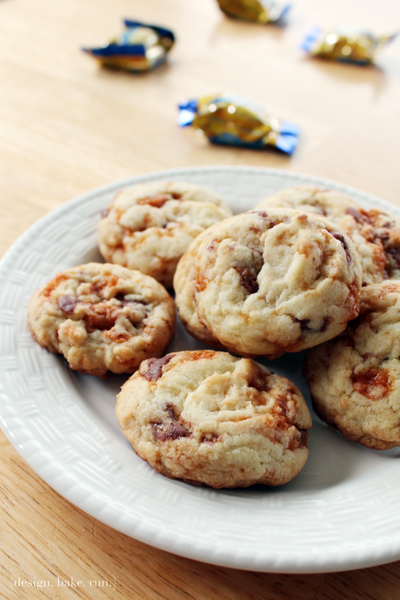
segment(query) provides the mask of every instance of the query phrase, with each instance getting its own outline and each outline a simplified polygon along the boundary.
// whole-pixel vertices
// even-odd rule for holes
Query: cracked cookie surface
[[[367,286],[361,290],[361,308],[359,318],[348,326],[345,332],[337,338],[309,351],[307,355],[304,370],[316,412],[329,425],[338,429],[348,438],[370,448],[384,450],[400,445],[400,282],[392,281]]]
[[[173,353],[159,359],[150,359],[142,363],[139,369],[123,386],[117,400],[116,413],[122,432],[131,443],[136,453],[157,471],[168,477],[182,479],[190,483],[203,484],[216,488],[247,487],[256,483],[278,485],[288,482],[300,472],[308,458],[307,429],[311,427],[311,417],[301,392],[287,379],[277,375],[250,359],[238,359],[225,352],[204,350]]]
[[[358,315],[361,280],[361,270],[359,258],[351,241],[337,226],[323,217],[289,209],[270,209],[266,211],[253,211],[233,217],[211,227],[195,239],[179,263],[174,280],[178,312],[188,331],[196,338],[208,344],[220,344],[232,352],[250,357],[260,355],[276,358],[286,352],[297,352],[321,343],[341,333],[349,321]]]
[[[315,214],[326,217],[338,224],[345,215],[348,208],[360,209],[360,206],[346,195],[336,190],[328,189],[313,185],[303,185],[285,189],[265,198],[256,206],[256,210],[261,210],[275,208],[287,208],[301,210],[308,213]]]
[[[152,278],[116,265],[89,263],[63,271],[34,293],[30,301],[28,311],[28,322],[33,337],[41,346],[55,353],[62,353],[73,370],[103,377],[109,371],[116,373],[132,373],[144,359],[162,354],[174,334],[175,314],[173,301],[164,288]]]
[[[206,228],[215,223],[232,215],[231,211],[218,194],[200,185],[180,182],[157,182],[139,185],[129,190],[119,192],[107,210],[103,212],[99,225],[99,246],[102,256],[109,262],[138,270],[153,277],[167,287],[171,287],[177,263],[193,239]]]
[[[382,282],[387,279],[400,279],[400,217],[374,209],[369,210],[349,208],[340,223],[341,228],[352,240],[360,257],[363,273],[363,285]]]

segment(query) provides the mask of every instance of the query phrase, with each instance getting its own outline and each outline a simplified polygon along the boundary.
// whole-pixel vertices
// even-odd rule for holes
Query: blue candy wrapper
[[[310,30],[302,41],[301,48],[311,55],[325,59],[340,62],[345,62],[360,65],[367,65],[375,62],[376,56],[381,49],[395,38],[397,34],[382,36],[376,36],[369,32],[356,30],[347,28],[343,28],[326,33],[319,27],[315,27]]]
[[[287,154],[291,155],[296,148],[300,131],[297,125],[288,121],[280,121],[277,117],[268,115],[262,107],[247,99],[234,95],[222,95],[184,101],[179,106],[178,125],[183,126],[191,126],[203,132],[211,142],[215,144],[236,146],[254,149],[263,149],[272,146]]]
[[[272,0],[217,0],[220,9],[228,16],[240,20],[259,23],[271,23],[282,24],[284,21],[291,7],[291,4],[281,4]]]
[[[175,41],[175,36],[171,31],[163,27],[145,24],[140,22],[126,19],[124,22],[126,29],[120,36],[101,46],[96,48],[83,48],[83,51],[89,54],[94,58],[99,61],[102,66],[134,72],[141,72],[151,70],[164,62]]]

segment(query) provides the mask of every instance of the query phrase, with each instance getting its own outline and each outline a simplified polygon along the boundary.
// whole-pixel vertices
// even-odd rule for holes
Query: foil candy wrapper
[[[230,17],[246,21],[261,23],[276,23],[283,22],[291,8],[290,4],[285,5],[277,3],[272,0],[217,0],[219,7],[224,13]]]
[[[127,20],[123,20],[126,30],[119,36],[97,48],[83,48],[82,50],[90,55],[101,63],[101,65],[106,67],[134,72],[141,72],[153,69],[165,61],[168,53],[175,41],[175,37],[172,31],[164,28],[135,21]]]
[[[334,61],[345,62],[362,65],[374,63],[376,55],[383,47],[394,39],[397,34],[382,36],[376,36],[369,32],[347,29],[339,29],[325,34],[320,27],[315,27],[307,34],[300,47],[311,55]]]
[[[300,129],[296,124],[286,121],[280,121],[277,117],[268,115],[262,107],[244,98],[234,95],[211,96],[198,100],[193,99],[179,103],[179,112],[178,123],[181,127],[190,125],[205,134],[209,141],[215,144],[236,146],[254,149],[263,149],[272,146],[287,154],[291,155],[297,146]]]

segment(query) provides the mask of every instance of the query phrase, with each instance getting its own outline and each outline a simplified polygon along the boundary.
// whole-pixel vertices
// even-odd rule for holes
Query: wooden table
[[[356,187],[400,205],[399,184],[400,104],[400,41],[394,42],[381,56],[378,67],[364,68],[319,62],[304,57],[298,46],[302,35],[315,23],[328,27],[346,22],[384,33],[399,27],[400,8],[396,0],[382,0],[379,4],[362,0],[304,0],[295,4],[287,29],[234,22],[223,16],[214,0],[115,0],[111,2],[68,0],[1,0],[0,7],[0,251],[1,255],[33,222],[71,198],[108,182],[159,169],[214,164],[268,166],[319,176]],[[96,598],[229,600],[256,599],[400,599],[400,563],[346,573],[296,576],[253,573],[215,567],[171,555],[128,538],[83,513],[51,489],[28,466],[1,433],[0,556],[0,596],[6,598]],[[302,126],[302,136],[297,152],[290,158],[274,153],[215,147],[176,125],[177,102],[187,97],[196,97],[226,90],[257,100],[271,111]],[[94,45],[120,31],[123,16],[172,27],[178,39],[167,64],[153,72],[137,76],[103,70],[78,49],[83,45]],[[72,580],[104,582],[97,589],[60,585]],[[39,589],[41,579],[55,585]]]

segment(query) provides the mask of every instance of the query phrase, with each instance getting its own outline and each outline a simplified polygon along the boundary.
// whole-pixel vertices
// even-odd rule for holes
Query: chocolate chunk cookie
[[[102,215],[99,225],[99,246],[101,254],[108,262],[139,270],[144,273],[152,276],[167,287],[171,287],[174,273],[178,261],[194,238],[205,229],[216,222],[231,216],[232,212],[224,203],[218,194],[202,186],[194,184],[173,182],[158,182],[139,185],[130,190],[119,192],[110,206]]]
[[[363,285],[382,282],[386,279],[400,279],[400,217],[374,209],[369,210],[349,208],[340,223],[341,227],[352,240],[360,257],[363,273]]]
[[[382,450],[400,445],[400,282],[392,281],[367,286],[361,290],[361,308],[359,318],[350,324],[341,336],[309,351],[304,368],[316,412],[329,425],[338,429],[348,438],[370,448]]]
[[[109,371],[116,373],[132,373],[145,358],[161,356],[172,337],[175,323],[174,303],[164,287],[152,278],[117,265],[90,263],[63,271],[32,295],[28,311],[30,329],[33,337],[42,347],[65,356],[71,368],[80,372],[103,377]]]
[[[267,197],[256,206],[256,210],[276,208],[288,208],[301,210],[305,212],[324,216],[334,222],[339,224],[348,209],[353,209],[358,210],[362,207],[358,205],[346,195],[338,191],[331,189],[327,189],[312,185],[303,185],[286,189]]]
[[[261,355],[275,358],[286,352],[297,352],[321,343],[336,336],[344,330],[348,322],[358,316],[361,279],[360,261],[351,240],[334,224],[326,218],[289,209],[270,209],[266,211],[253,211],[233,217],[211,227],[195,239],[179,263],[174,280],[177,307],[182,321],[193,336],[209,344],[219,344],[238,354],[251,357]]]
[[[149,463],[157,471],[168,477],[182,479],[190,483],[203,484],[216,488],[246,487],[255,484],[279,485],[288,482],[300,472],[308,458],[307,429],[311,427],[311,417],[301,392],[288,380],[271,372],[250,359],[238,359],[226,352],[202,351],[183,351],[160,358],[144,361],[137,372],[124,384],[118,397],[116,412],[120,427],[138,455]]]

